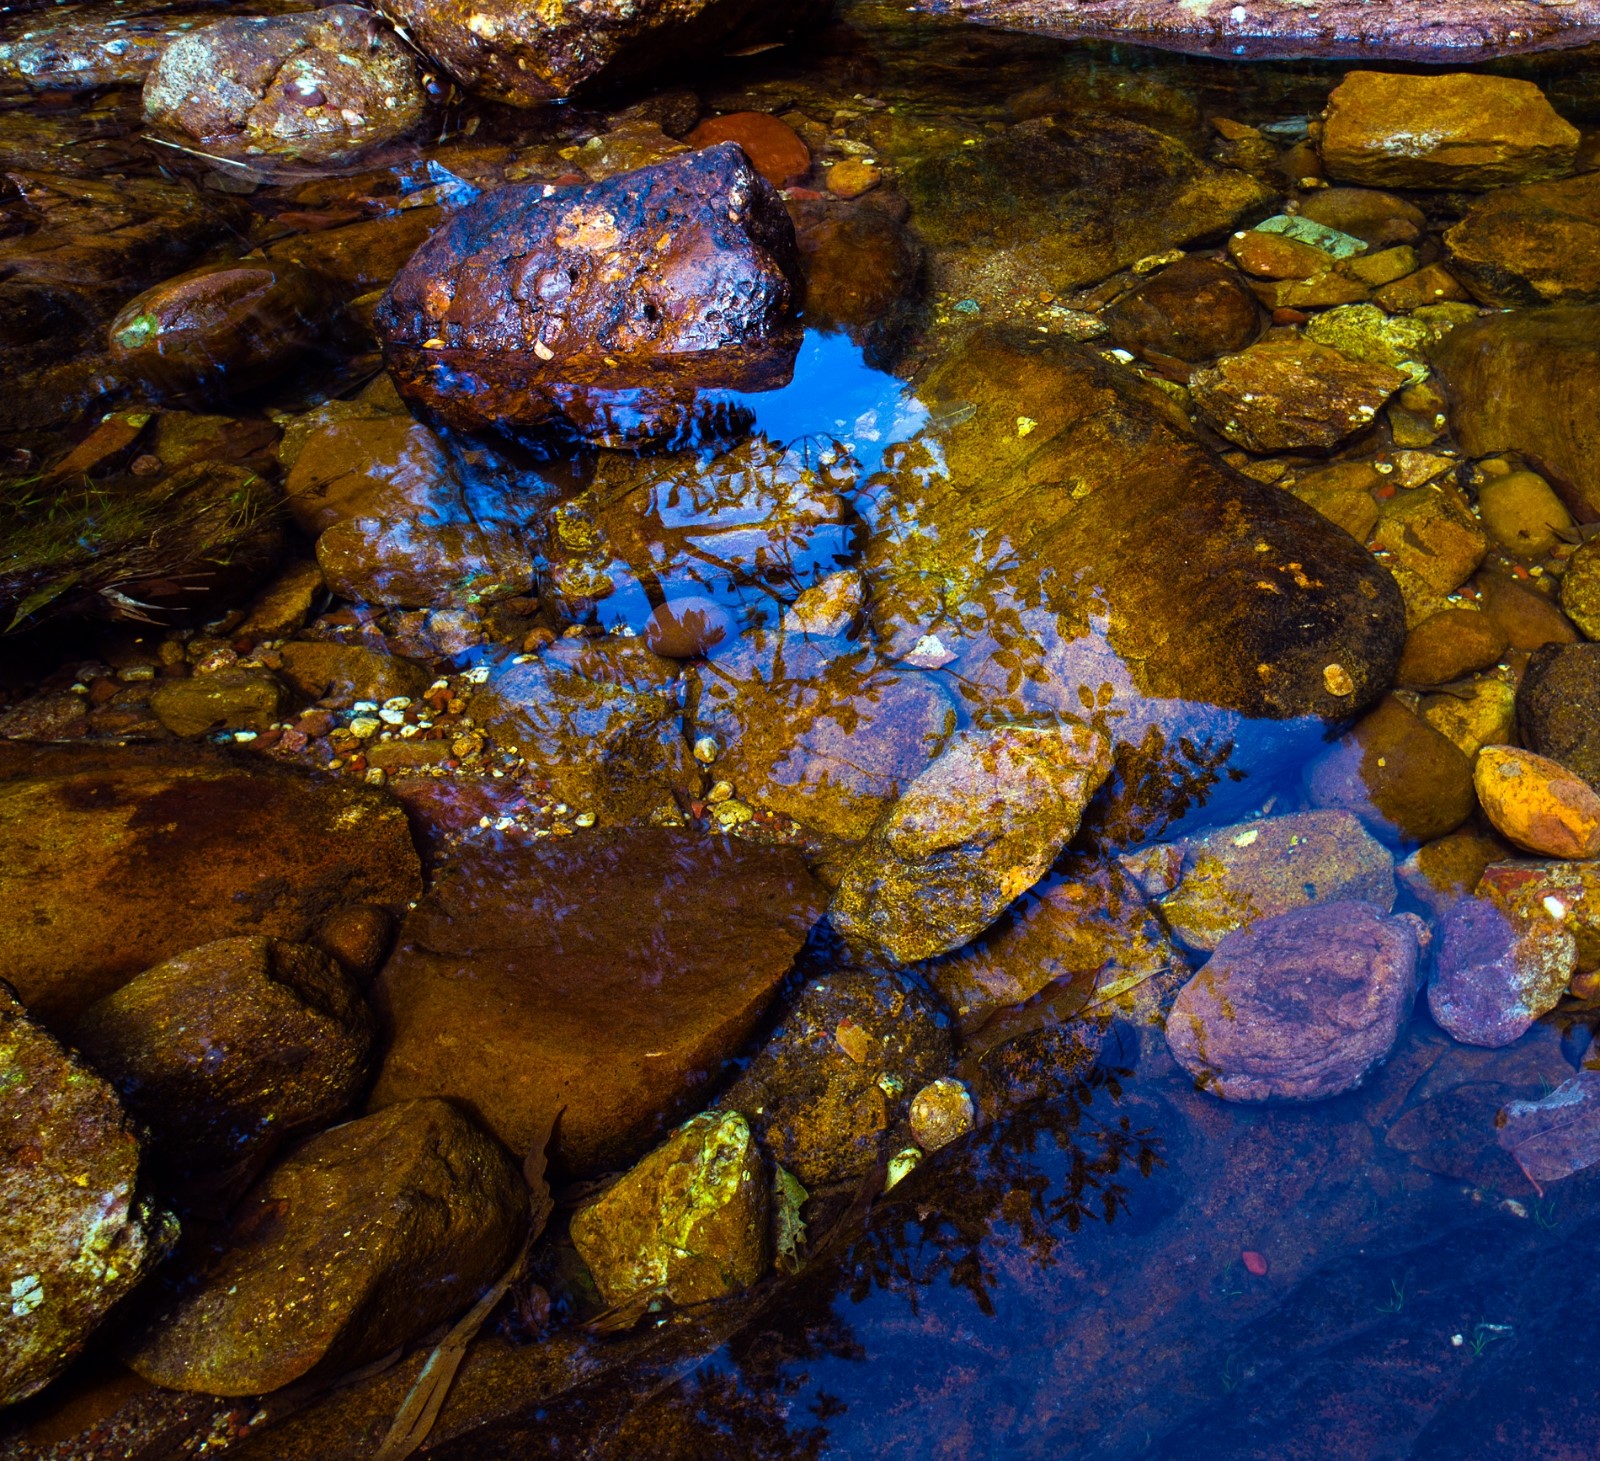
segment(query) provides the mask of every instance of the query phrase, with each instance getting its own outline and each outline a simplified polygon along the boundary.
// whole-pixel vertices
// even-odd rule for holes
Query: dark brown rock
[[[809,1186],[858,1179],[882,1158],[908,1142],[911,1098],[929,1081],[948,1072],[954,1056],[948,1018],[920,986],[903,974],[842,971],[805,981],[744,1073],[716,1104],[743,1113],[771,1158]]]
[[[144,105],[151,127],[207,152],[239,160],[285,158],[311,163],[342,163],[410,131],[422,118],[425,96],[410,51],[366,10],[340,3],[318,11],[270,17],[230,17],[180,36],[167,46],[144,83]]]
[[[379,1105],[420,1095],[448,1095],[468,1103],[514,1151],[526,1151],[559,1111],[555,1151],[568,1170],[590,1172],[637,1156],[678,1115],[747,1036],[821,911],[822,899],[798,854],[658,828],[620,833],[585,832],[569,842],[521,847],[456,862],[409,918],[372,994],[394,1035],[372,1100]]]
[[[327,911],[346,902],[401,906],[421,893],[419,864],[400,807],[380,792],[186,748],[35,747],[0,742],[0,971],[47,1020],[67,1020],[141,971],[200,943],[249,933],[301,940]]]
[[[1380,835],[1399,840],[1428,841],[1451,832],[1465,821],[1476,806],[1471,763],[1454,744],[1419,718],[1396,696],[1386,698],[1307,771],[1308,796],[1316,807],[1349,809]]]
[[[697,419],[700,389],[758,389],[787,381],[798,340],[788,322],[799,302],[802,278],[792,225],[779,197],[734,144],[726,143],[584,187],[545,192],[538,184],[500,188],[458,211],[417,253],[396,279],[374,317],[389,366],[403,395],[456,427],[539,426],[558,420],[603,443],[669,437]]]
[[[933,284],[956,298],[971,297],[987,310],[1006,311],[1019,293],[1052,294],[1096,282],[1143,258],[1225,234],[1270,213],[1277,194],[1246,173],[1205,162],[1176,139],[1135,122],[1086,114],[1021,122],[967,146],[938,151],[907,168],[904,179],[917,229],[932,248]]]
[[[1301,200],[1299,216],[1361,239],[1374,249],[1414,244],[1420,241],[1426,229],[1426,215],[1412,203],[1393,194],[1369,188],[1327,187],[1308,192]]]
[[[1517,723],[1524,745],[1531,751],[1556,761],[1600,790],[1600,645],[1552,645],[1536,651],[1529,661],[1517,693]]]
[[[1482,304],[1503,307],[1600,303],[1600,173],[1565,180],[1497,190],[1467,213],[1445,236],[1452,269]]]
[[[1537,1018],[1557,1005],[1574,971],[1577,953],[1574,935],[1562,923],[1547,916],[1521,917],[1487,899],[1474,898],[1461,901],[1442,921],[1436,965],[1428,985],[1428,1007],[1436,1022],[1457,1040],[1477,1046],[1499,1047],[1511,1044],[1525,1034]]]
[[[1452,424],[1464,451],[1477,458],[1510,451],[1519,453],[1554,486],[1580,524],[1600,520],[1600,306],[1575,306],[1502,313],[1456,328],[1437,346],[1436,361],[1450,394]]]
[[[1449,608],[1439,611],[1418,624],[1408,636],[1396,677],[1401,684],[1424,687],[1440,685],[1496,664],[1509,645],[1504,632],[1489,615],[1475,610]]]
[[[1417,995],[1420,921],[1408,916],[1388,919],[1368,904],[1349,901],[1293,911],[1225,937],[1210,960],[1179,993],[1167,1020],[1167,1042],[1174,1056],[1203,1089],[1230,1101],[1318,1100],[1356,1088],[1390,1054]]]
[[[511,1264],[528,1219],[527,1192],[507,1152],[446,1101],[421,1100],[402,1103],[313,1137],[261,1180],[241,1204],[211,1251],[193,1254],[181,1281],[126,1357],[134,1372],[164,1387],[233,1396],[259,1395],[309,1377],[331,1377],[372,1360],[464,1309]]]
[[[818,330],[843,330],[862,348],[868,363],[886,369],[913,324],[919,307],[925,255],[918,240],[895,212],[872,201],[851,204],[827,198],[787,199],[806,282],[805,317],[808,325]]]
[[[1600,10],[1591,3],[1568,4],[1561,0],[1435,0],[1426,7],[1374,6],[1362,0],[1328,0],[1312,9],[1290,0],[1213,0],[1177,6],[1165,0],[922,0],[923,8],[1003,27],[1077,39],[1100,39],[1143,44],[1183,52],[1235,59],[1349,58],[1464,63],[1600,40]]]
[[[320,338],[332,315],[321,281],[295,264],[243,261],[203,266],[155,286],[126,304],[107,329],[111,358],[120,369],[152,391],[164,396],[229,395],[257,388],[294,364]]]
[[[421,698],[432,678],[422,666],[410,659],[360,646],[327,641],[295,641],[283,645],[281,675],[285,682],[301,696],[343,708],[358,700],[384,701],[395,697]]]
[[[9,1291],[0,1324],[0,1407],[11,1405],[40,1389],[64,1369],[110,1310],[146,1276],[175,1236],[175,1227],[141,1192],[141,1143],[111,1086],[31,1019],[7,985],[0,984],[0,1153],[0,1249],[5,1255]]]
[[[515,523],[489,518],[477,520],[455,509],[448,518],[426,515],[419,521],[406,518],[348,518],[327,529],[316,542],[317,561],[330,591],[356,602],[411,608],[469,607],[523,594],[533,585],[534,563],[528,537]]]
[[[150,709],[163,726],[177,736],[193,738],[219,730],[265,731],[278,717],[286,700],[283,686],[266,670],[225,668],[213,672],[162,681],[150,695]]]
[[[1262,331],[1263,315],[1253,294],[1236,271],[1217,261],[1187,258],[1156,273],[1120,299],[1105,312],[1113,344],[1142,356],[1165,356],[1188,363],[1204,362],[1241,351],[1253,343]]]
[[[373,1042],[372,1015],[351,980],[328,955],[307,945],[256,936],[223,940],[197,948],[146,971],[89,1008],[73,1027],[73,1042],[116,1088],[131,1111],[152,1130],[162,1157],[180,1170],[217,1172],[255,1157],[284,1139],[328,1124],[351,1105],[366,1082]]]
[[[747,0],[651,0],[624,6],[583,6],[560,1],[536,13],[514,0],[391,0],[385,9],[404,25],[420,47],[468,91],[489,99],[529,108],[581,89],[622,87],[662,70],[675,75],[684,63],[702,62],[721,52],[782,40],[826,9],[813,1],[769,7]]]

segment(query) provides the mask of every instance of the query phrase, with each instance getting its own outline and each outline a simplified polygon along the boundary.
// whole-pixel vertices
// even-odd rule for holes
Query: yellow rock
[[[1473,778],[1480,803],[1497,830],[1522,849],[1543,855],[1576,859],[1593,858],[1600,850],[1600,796],[1583,780],[1547,758],[1510,746],[1487,746],[1479,753]]]

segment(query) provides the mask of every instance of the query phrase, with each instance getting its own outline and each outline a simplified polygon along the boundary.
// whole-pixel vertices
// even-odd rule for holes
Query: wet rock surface
[[[1203,362],[1242,351],[1256,340],[1262,329],[1261,308],[1237,272],[1218,262],[1187,258],[1164,269],[1117,300],[1107,313],[1112,343],[1148,358],[1168,357],[1185,362]]]
[[[1516,709],[1518,727],[1527,749],[1556,762],[1600,789],[1600,648],[1590,645],[1552,645],[1533,653],[1517,692]]]
[[[391,1035],[373,1099],[379,1105],[425,1095],[446,1095],[466,1102],[512,1150],[526,1152],[559,1111],[554,1153],[570,1169],[589,1172],[636,1155],[720,1068],[756,1024],[821,910],[821,897],[797,853],[715,841],[663,829],[641,829],[609,837],[593,832],[577,843],[528,848],[451,868],[403,925],[396,950],[373,988],[373,999]]]
[[[1591,174],[1567,180],[1496,191],[1476,206],[1445,235],[1453,271],[1483,304],[1499,307],[1600,303],[1600,273],[1594,262],[1594,251],[1600,240],[1600,180]]]
[[[269,938],[248,937],[217,941],[157,965],[90,1007],[72,1026],[73,1042],[114,1085],[129,1109],[154,1132],[162,1157],[178,1169],[223,1171],[306,1129],[328,1124],[350,1106],[366,1084],[373,1044],[372,1016],[353,981],[328,955],[312,947]]]
[[[934,0],[925,0],[924,8],[1003,27],[1077,39],[1122,40],[1232,60],[1238,58],[1378,57],[1425,62],[1476,60],[1551,47],[1582,45],[1600,37],[1600,13],[1556,0],[1446,0],[1418,11],[1379,9],[1357,0],[1334,0],[1311,9],[1281,0],[1249,0],[1243,4],[1211,0],[1181,7],[1150,0]]]
[[[421,120],[425,100],[411,54],[389,29],[355,6],[339,5],[299,15],[227,18],[177,37],[165,48],[144,82],[144,109],[153,128],[212,153],[237,160],[283,158],[313,163],[341,163],[405,134]]]
[[[179,1286],[126,1357],[135,1372],[159,1385],[217,1395],[258,1395],[309,1376],[358,1367],[469,1305],[512,1261],[527,1221],[527,1195],[516,1167],[502,1148],[446,1101],[420,1100],[400,1104],[316,1136],[295,1151],[248,1194],[211,1250],[193,1255]]]
[[[462,430],[497,425],[537,426],[558,418],[585,436],[610,442],[669,437],[695,420],[697,389],[757,389],[786,381],[796,342],[783,329],[801,297],[801,273],[792,226],[779,198],[734,144],[728,143],[583,188],[562,190],[548,198],[538,185],[504,187],[459,211],[423,246],[396,279],[375,317],[390,369],[405,397]]]
[[[1076,831],[1085,807],[1110,772],[1110,742],[1101,732],[1082,725],[1038,730],[1018,726],[958,737],[895,801],[845,868],[829,912],[832,924],[848,942],[903,964],[956,950],[993,923],[1008,904],[1037,883]]]
[[[1482,189],[1567,175],[1572,171],[1579,138],[1578,130],[1558,116],[1543,93],[1531,82],[1465,73],[1421,77],[1361,71],[1349,73],[1329,98],[1320,150],[1331,177],[1346,182],[1385,187]]]
[[[1509,841],[1536,855],[1582,859],[1600,854],[1600,795],[1587,782],[1550,759],[1516,747],[1490,746],[1480,752],[1473,771],[1478,799],[1491,822]]]
[[[753,1284],[763,1276],[768,1262],[768,1180],[746,1120],[736,1112],[693,1117],[572,1220],[572,1240],[608,1304],[619,1305],[646,1293],[680,1306],[720,1298]]]
[[[808,1187],[857,1180],[909,1139],[910,1102],[923,1085],[948,1070],[953,1053],[949,1018],[923,988],[905,975],[844,970],[807,979],[781,1011],[762,1049],[716,1104],[744,1115],[769,1156]]]
[[[161,748],[37,747],[0,743],[0,833],[7,890],[0,904],[5,978],[46,1019],[68,1019],[148,967],[211,939],[252,934],[299,940],[327,911],[346,903],[402,904],[421,893],[418,861],[400,807],[381,793],[197,752]]]
[[[175,1225],[149,1201],[141,1179],[142,1139],[110,1085],[36,1023],[6,985],[0,983],[0,1084],[6,1095],[0,1114],[0,1200],[0,1252],[4,1253],[9,1296],[0,1324],[0,1406],[11,1405],[38,1391],[65,1368],[99,1324],[160,1260],[175,1234]]]
[[[1527,1032],[1534,1020],[1554,1007],[1564,993],[1577,959],[1573,933],[1538,910],[1530,916],[1475,897],[1459,904],[1442,922],[1436,966],[1428,986],[1428,1009],[1437,1023],[1455,1038],[1471,1045],[1498,1047],[1509,1045]]]
[[[1392,1050],[1418,991],[1419,940],[1413,920],[1387,918],[1366,903],[1346,902],[1293,911],[1224,938],[1210,960],[1179,993],[1167,1021],[1167,1042],[1175,1058],[1204,1089],[1228,1100],[1317,1099],[1345,1092],[1361,1084]]]
[[[1535,1184],[1559,1181],[1594,1166],[1600,1159],[1600,1072],[1586,1069],[1539,1100],[1510,1102],[1503,1111],[1499,1142]]]

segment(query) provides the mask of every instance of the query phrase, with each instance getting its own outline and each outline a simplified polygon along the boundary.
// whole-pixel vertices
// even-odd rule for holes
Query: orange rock
[[[726,141],[738,142],[760,174],[777,188],[806,175],[810,171],[811,157],[808,146],[793,129],[772,115],[756,112],[740,112],[704,120],[685,139],[691,147],[702,148]]]
[[[1592,858],[1600,852],[1600,797],[1588,784],[1553,761],[1525,750],[1506,746],[1484,747],[1476,762],[1474,780],[1479,800],[1494,826],[1515,845],[1537,854],[1574,859]]]
[[[858,159],[846,159],[832,166],[827,173],[827,185],[830,192],[841,198],[853,199],[869,191],[881,181],[881,173],[879,169]]]

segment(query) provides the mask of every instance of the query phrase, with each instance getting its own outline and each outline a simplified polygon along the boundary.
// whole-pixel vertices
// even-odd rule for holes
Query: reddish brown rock
[[[5,1255],[7,1295],[0,1317],[0,1407],[11,1405],[40,1389],[66,1367],[94,1329],[157,1261],[175,1233],[141,1190],[141,1142],[111,1086],[31,1019],[4,983],[0,986],[0,1182],[0,1251]]]
[[[1420,921],[1410,917],[1386,918],[1368,904],[1347,901],[1294,911],[1225,937],[1208,963],[1181,990],[1167,1019],[1167,1042],[1175,1058],[1203,1088],[1229,1101],[1316,1100],[1353,1089],[1387,1058],[1411,1009],[1417,990]]]
[[[1187,258],[1156,273],[1120,299],[1105,312],[1113,344],[1143,356],[1166,356],[1188,363],[1207,361],[1243,350],[1257,339],[1262,329],[1262,314],[1256,299],[1237,272],[1218,261]]]
[[[568,842],[521,847],[456,862],[406,921],[396,951],[374,987],[374,998],[394,1034],[373,1098],[377,1106],[422,1095],[448,1095],[469,1104],[514,1151],[525,1152],[559,1111],[555,1150],[569,1170],[593,1171],[638,1155],[688,1104],[750,1032],[822,909],[823,898],[797,853],[658,828],[618,834],[585,833]]]
[[[788,322],[800,300],[801,274],[792,225],[777,195],[735,145],[726,143],[584,187],[547,193],[539,184],[501,188],[462,209],[421,248],[396,279],[374,317],[389,367],[403,395],[457,428],[534,427],[558,421],[600,442],[658,439],[685,429],[698,417],[700,390],[759,389],[787,382],[798,340]]]
[[[893,210],[868,203],[857,205],[826,198],[790,199],[788,203],[806,279],[805,317],[808,326],[820,330],[844,330],[864,351],[869,363],[885,369],[912,324],[918,307],[924,256],[918,241]]]
[[[1452,608],[1439,611],[1418,624],[1408,636],[1397,675],[1400,684],[1426,687],[1440,685],[1496,664],[1509,644],[1503,631],[1488,614],[1473,610]]]
[[[260,763],[188,748],[25,745],[0,743],[0,973],[48,1020],[67,1020],[141,971],[201,943],[248,933],[303,940],[325,913],[344,903],[404,904],[421,893],[419,865],[400,806],[374,789],[318,780]]]
[[[784,39],[826,9],[812,0],[778,6],[751,0],[642,0],[628,4],[580,5],[561,0],[534,9],[518,0],[390,0],[384,9],[405,26],[418,45],[468,91],[491,100],[532,107],[580,89],[609,88],[635,83],[656,72],[704,62],[717,55]]]
[[[369,12],[352,5],[334,5],[324,10],[272,17],[229,17],[179,37],[166,48],[144,84],[144,105],[151,127],[213,154],[239,159],[274,157],[317,163],[340,163],[406,133],[422,118],[424,96],[410,50]]]
[[[763,177],[776,188],[803,178],[810,168],[811,158],[809,148],[794,130],[776,117],[760,112],[739,112],[706,119],[698,124],[685,140],[690,147],[703,148],[730,141],[738,144]]]
[[[331,1378],[401,1346],[467,1306],[513,1261],[528,1218],[527,1190],[507,1153],[447,1101],[408,1101],[315,1136],[264,1177],[244,1200],[214,1246],[196,1253],[126,1360],[136,1373],[163,1387],[232,1396],[258,1395],[308,1377]]]
[[[1600,40],[1600,8],[1589,0],[1434,0],[1426,6],[1374,5],[1364,0],[1326,0],[1312,8],[1289,0],[1207,0],[1177,5],[1168,0],[922,0],[922,8],[1007,28],[1077,39],[1098,38],[1231,59],[1356,58],[1461,63]]]

